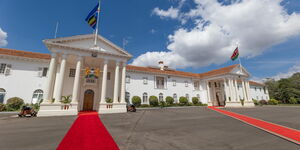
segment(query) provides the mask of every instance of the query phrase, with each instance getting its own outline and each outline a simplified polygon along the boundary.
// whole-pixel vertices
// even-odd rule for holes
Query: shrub
[[[132,99],[132,104],[136,106],[140,106],[141,104],[141,98],[138,96],[133,96]]]
[[[164,101],[160,101],[159,104],[160,107],[166,107],[166,102]]]
[[[7,109],[11,111],[19,110],[24,103],[24,100],[20,98],[16,97],[13,97],[7,100]]]
[[[278,101],[274,99],[270,99],[268,102],[269,105],[278,105],[279,102]]]
[[[68,96],[62,96],[62,100],[60,102],[64,104],[70,104],[72,99],[70,98],[73,96],[70,95]]]
[[[187,105],[188,103],[188,101],[186,97],[180,97],[179,100],[180,104],[183,105]]]
[[[245,100],[243,99],[240,100],[242,106],[244,106],[244,104]]]
[[[113,103],[113,100],[110,98],[108,97],[105,99],[106,103]]]
[[[149,98],[149,102],[151,106],[158,106],[158,98],[155,96],[150,96]]]
[[[260,100],[259,103],[259,105],[267,105],[267,101],[265,100]]]
[[[258,100],[254,99],[252,99],[252,100],[255,105],[259,105]]]
[[[3,111],[7,110],[6,109],[6,105],[1,103],[0,104],[0,112]]]
[[[297,104],[298,102],[296,98],[292,97],[289,99],[289,103],[292,104]]]
[[[196,97],[192,97],[192,100],[193,104],[198,104],[199,103],[199,99]]]
[[[172,105],[174,102],[174,101],[173,97],[169,96],[166,97],[166,102],[168,105]]]
[[[140,108],[141,107],[150,107],[149,104],[141,104]]]

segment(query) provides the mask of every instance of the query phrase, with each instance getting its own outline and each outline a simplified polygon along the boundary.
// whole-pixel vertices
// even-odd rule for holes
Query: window
[[[185,81],[185,87],[188,87],[188,81]]]
[[[4,102],[5,94],[6,96],[6,91],[4,89],[0,88],[0,103],[3,103]]]
[[[158,89],[164,89],[164,77],[156,77],[156,85]]]
[[[173,98],[176,104],[178,102],[177,95],[175,92],[173,95]]]
[[[75,77],[75,75],[76,69],[72,69],[72,67],[69,71],[69,77]]]
[[[264,94],[266,94],[266,87],[264,87],[263,90],[264,90]]]
[[[172,80],[173,84],[173,86],[176,86],[176,80]]]
[[[256,96],[256,99],[259,100],[259,98],[260,97]]]
[[[186,94],[186,97],[189,102],[189,94]]]
[[[148,95],[145,91],[145,93],[143,93],[143,103],[147,103],[148,99]]]
[[[7,64],[0,64],[0,74],[4,74],[5,73],[6,65]]]
[[[161,92],[159,95],[159,101],[163,101],[163,94]]]
[[[48,68],[44,67],[40,67],[39,69],[38,67],[38,77],[46,77],[47,75]]]
[[[260,88],[260,93],[262,89],[263,88]]]
[[[126,76],[126,83],[130,83],[130,76]]]
[[[197,94],[196,96],[200,101],[200,94]]]
[[[33,94],[32,100],[32,104],[35,104],[41,102],[41,101],[43,98],[43,91],[39,89],[37,90],[35,90]]]
[[[148,84],[148,78],[147,77],[143,77],[143,84]]]
[[[130,94],[131,93],[127,92],[125,94],[125,99],[126,103],[130,103],[130,100],[129,102],[130,98]]]
[[[107,72],[107,80],[110,80],[111,74],[110,72]]]
[[[10,64],[6,64],[2,63],[1,65],[0,63],[0,74],[2,74],[9,75],[10,73],[11,65]]]
[[[195,81],[194,84],[194,88],[195,90],[199,90],[199,81]]]
[[[257,88],[255,86],[255,91],[257,91]]]
[[[215,87],[217,87],[217,83],[215,82],[214,81]]]
[[[42,72],[42,76],[45,77],[47,76],[48,68],[43,68]]]

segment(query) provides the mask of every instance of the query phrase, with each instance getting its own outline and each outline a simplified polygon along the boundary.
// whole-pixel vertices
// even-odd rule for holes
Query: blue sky
[[[46,53],[50,53],[42,42],[43,39],[54,38],[55,27],[57,20],[59,23],[58,37],[70,36],[81,34],[88,34],[93,32],[84,20],[88,13],[96,5],[97,0],[82,1],[66,0],[51,0],[46,1],[32,0],[0,0],[0,28],[7,33],[7,39],[8,44],[3,47],[14,49]],[[128,52],[132,54],[135,58],[149,51],[158,51],[169,52],[168,47],[172,42],[168,37],[181,28],[191,30],[195,25],[192,19],[183,24],[177,17],[177,19],[160,16],[157,14],[153,13],[154,8],[159,8],[159,10],[167,10],[171,7],[177,8],[181,0],[102,0],[101,6],[100,25],[100,34],[121,47],[124,39],[128,42],[125,47]],[[244,55],[241,59],[243,65],[247,68],[254,78],[260,78],[276,76],[280,73],[288,73],[294,67],[298,65],[300,58],[300,39],[299,34],[286,37],[283,42],[267,47],[260,51],[262,53],[250,58]],[[189,65],[178,68],[180,70],[199,73],[222,67],[236,63],[229,60],[230,56],[223,56],[227,61],[216,64],[209,63],[201,66]],[[280,3],[289,14],[300,11],[300,1],[294,0],[287,0]],[[195,9],[197,5],[191,0],[186,0],[181,8],[181,12],[188,12],[192,9]],[[230,1],[218,1],[221,3],[225,2],[224,5],[231,5]],[[239,50],[243,53],[243,49]],[[130,63],[134,60],[133,58]]]

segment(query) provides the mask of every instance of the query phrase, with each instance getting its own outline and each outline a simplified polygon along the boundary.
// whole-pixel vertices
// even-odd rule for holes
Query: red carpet
[[[59,145],[57,149],[58,150],[119,150],[118,146],[117,145],[105,127],[102,123],[97,112],[79,112],[78,117],[73,124]]]
[[[209,108],[216,111],[221,113],[239,120],[253,126],[261,129],[268,132],[278,136],[285,139],[293,142],[297,144],[300,144],[300,131],[295,129],[290,128],[275,124],[257,119],[242,115],[228,111],[209,106],[208,108]]]

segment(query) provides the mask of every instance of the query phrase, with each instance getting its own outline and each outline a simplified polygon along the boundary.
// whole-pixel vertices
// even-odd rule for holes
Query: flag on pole
[[[233,61],[237,59],[239,55],[239,53],[238,46],[234,51],[231,57],[232,62]]]
[[[95,29],[97,24],[98,14],[100,11],[99,2],[94,9],[89,13],[85,20],[90,26],[91,27],[94,29]]]

